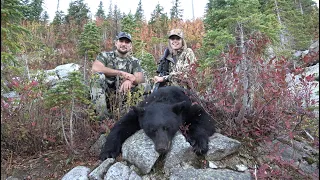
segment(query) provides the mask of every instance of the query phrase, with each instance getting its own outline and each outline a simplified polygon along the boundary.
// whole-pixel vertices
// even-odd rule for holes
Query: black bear
[[[155,145],[155,150],[161,154],[166,153],[170,149],[172,140],[175,134],[182,125],[189,125],[185,135],[187,140],[193,148],[194,152],[198,155],[205,154],[208,150],[208,139],[215,131],[214,122],[212,118],[205,112],[203,108],[193,101],[192,95],[190,91],[176,86],[168,86],[159,89],[151,94],[137,106],[132,108],[129,112],[118,121],[111,130],[109,135],[106,137],[106,141],[101,150],[100,156],[100,160],[104,160],[107,158],[116,158],[120,153],[123,142],[137,131],[143,129],[147,136],[151,138]]]

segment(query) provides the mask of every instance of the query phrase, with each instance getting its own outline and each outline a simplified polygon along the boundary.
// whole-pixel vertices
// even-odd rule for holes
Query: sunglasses
[[[179,40],[182,39],[178,36],[172,36],[168,39],[173,40]]]

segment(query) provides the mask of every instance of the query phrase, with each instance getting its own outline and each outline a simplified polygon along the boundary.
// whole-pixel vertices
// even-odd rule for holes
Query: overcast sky
[[[128,14],[130,10],[133,15],[136,11],[139,1],[140,0],[102,0],[105,14],[108,14],[110,2],[112,2],[112,9],[116,3],[121,12]],[[164,8],[164,13],[165,11],[169,17],[170,10],[173,5],[173,0],[141,0],[142,3],[142,7],[144,11],[144,16],[149,20],[152,12],[155,8],[158,3]],[[183,10],[183,19],[193,19],[192,6],[192,0],[180,0],[180,5]],[[203,17],[205,9],[206,3],[207,5],[208,0],[193,0],[194,10],[194,14],[195,18],[199,17]],[[44,0],[44,10],[48,12],[50,21],[54,18],[57,7],[58,0]],[[100,0],[83,0],[88,6],[93,17],[97,11],[99,4]],[[59,5],[59,10],[62,10],[66,14],[69,7],[69,3],[75,0],[60,0]]]

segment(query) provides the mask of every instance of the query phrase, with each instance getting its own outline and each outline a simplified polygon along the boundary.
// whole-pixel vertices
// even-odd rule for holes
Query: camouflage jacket
[[[170,62],[169,65],[169,75],[167,76],[165,76],[165,78],[168,82],[167,85],[176,85],[180,86],[179,81],[180,83],[179,79],[182,77],[179,78],[178,74],[183,74],[186,79],[188,76],[188,72],[191,64],[195,63],[197,61],[195,56],[194,53],[191,48],[186,48],[179,52],[175,56],[171,53],[168,55],[166,59]],[[176,63],[175,61],[176,59]]]
[[[141,68],[139,59],[136,58],[131,55],[128,55],[124,57],[120,57],[118,53],[115,51],[112,51],[108,52],[102,52],[97,55],[96,59],[104,64],[104,66],[114,69],[120,70],[126,72],[133,74],[137,72],[142,72],[142,68]],[[106,80],[109,85],[115,85],[114,83],[116,82],[117,78],[118,77],[106,77]]]

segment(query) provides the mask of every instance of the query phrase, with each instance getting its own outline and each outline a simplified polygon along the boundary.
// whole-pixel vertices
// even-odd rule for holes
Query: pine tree
[[[41,22],[43,22],[43,24],[47,24],[48,22],[49,16],[47,12],[48,11],[44,11],[42,15],[41,16]]]
[[[13,77],[17,76],[21,73],[20,68],[23,65],[16,59],[17,54],[19,54],[23,48],[19,42],[21,36],[30,36],[30,32],[21,26],[20,23],[23,17],[22,10],[23,12],[23,7],[19,0],[6,0],[1,2],[1,95],[7,91],[5,83],[10,82]]]
[[[251,111],[253,106],[250,91],[253,88],[249,81],[251,73],[250,72],[252,65],[249,60],[255,57],[251,57],[248,52],[248,48],[247,44],[253,36],[255,37],[260,34],[265,35],[276,42],[276,36],[279,31],[275,15],[270,15],[266,16],[261,13],[260,8],[260,4],[258,0],[220,0],[212,2],[211,7],[208,7],[209,11],[207,12],[205,21],[207,30],[207,33],[205,39],[205,45],[208,49],[208,59],[201,63],[209,65],[218,59],[217,56],[226,50],[228,46],[233,45],[236,47],[237,52],[235,55],[242,60],[237,63],[237,73],[241,75],[241,84],[244,92],[242,96],[242,106],[236,121],[241,120],[244,116],[245,112]],[[220,63],[225,64],[224,62]]]
[[[55,16],[52,23],[58,25],[64,24],[65,22],[65,16],[63,11],[56,11],[55,14]]]
[[[121,22],[122,16],[120,10],[117,6],[116,4],[114,7],[113,14],[114,28],[115,32],[114,30],[115,34],[114,33],[115,37],[118,33],[119,31],[120,33],[121,26]]]
[[[163,12],[164,10],[164,8],[158,3],[152,13],[150,18],[149,23],[150,24],[153,31],[154,32],[155,32],[158,38],[161,38],[166,36],[168,31],[168,19],[167,14]]]
[[[300,50],[307,49],[311,42],[314,36],[318,30],[316,30],[318,26],[318,9],[315,4],[312,0],[298,0],[294,1],[286,0],[279,0],[265,1],[259,0],[263,4],[261,9],[264,14],[276,14],[278,24],[281,26],[281,32],[279,35],[281,44],[283,49],[298,49]]]
[[[170,19],[173,20],[182,20],[183,14],[183,9],[180,9],[180,4],[179,0],[175,0],[174,2],[173,0],[173,5],[171,9],[170,10]]]
[[[88,90],[88,86],[84,84],[81,75],[79,71],[74,71],[69,74],[67,79],[58,82],[56,86],[52,88],[45,94],[45,98],[46,106],[49,108],[56,107],[60,112],[62,128],[62,133],[67,144],[72,151],[76,153],[74,145],[75,141],[74,135],[75,136],[77,124],[79,124],[82,116],[87,116],[93,112],[90,113],[91,109],[86,106],[92,103],[90,101],[87,97]],[[64,127],[68,125],[68,128]],[[69,134],[67,137],[67,133]]]
[[[66,16],[66,20],[69,25],[72,21],[76,22],[76,25],[81,29],[83,25],[87,23],[89,19],[88,13],[90,12],[89,8],[88,8],[87,4],[84,3],[83,0],[77,0],[75,1],[74,1],[69,4],[68,13]]]
[[[140,0],[134,16],[136,21],[139,22],[140,22],[144,21],[144,17],[143,13],[144,13],[142,6],[141,0]]]
[[[65,24],[66,20],[65,21],[65,16],[63,11],[56,11],[55,14],[55,16],[52,22],[52,24],[54,29],[54,33],[57,35],[60,31],[61,30],[60,28],[62,24]]]
[[[273,40],[277,42],[277,36],[279,32],[279,28],[277,24],[276,18],[274,14],[263,15],[260,11],[260,3],[256,0],[216,0],[218,1],[213,1],[207,4],[207,9],[206,16],[204,20],[205,26],[207,32],[205,40],[205,45],[208,49],[210,59],[224,51],[225,47],[231,44],[236,44],[240,47],[242,47],[244,42],[254,33],[258,31],[266,35]]]
[[[88,22],[84,27],[84,31],[81,33],[80,38],[80,43],[78,48],[79,50],[79,55],[84,56],[86,55],[89,60],[94,60],[95,58],[95,57],[100,50],[100,43],[101,39],[99,33],[100,30],[99,29],[94,22]]]
[[[84,81],[87,82],[86,77],[87,71],[86,73],[87,65],[87,59],[90,59],[88,60],[93,61],[98,53],[100,52],[100,47],[101,37],[99,33],[100,31],[99,29],[94,22],[89,22],[84,26],[84,30],[80,36],[80,42],[78,48],[79,54],[84,57],[84,63],[83,68],[84,66],[84,73],[83,71],[84,77]]]
[[[32,21],[40,21],[41,19],[41,14],[43,10],[42,6],[43,2],[43,0],[34,0],[30,2],[29,0],[22,0],[22,3],[24,8],[23,13],[23,17],[24,15],[25,20]]]
[[[138,26],[133,15],[132,15],[130,11],[129,14],[123,17],[121,21],[121,28],[122,26],[121,31],[122,31],[132,34],[136,33],[136,29]]]
[[[106,17],[105,13],[103,9],[103,5],[102,1],[100,1],[97,12],[96,12],[95,16],[103,19],[106,19]]]

